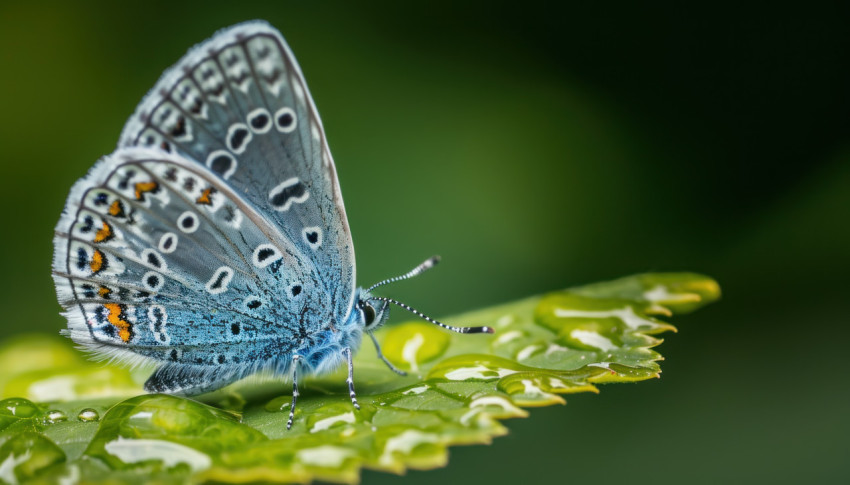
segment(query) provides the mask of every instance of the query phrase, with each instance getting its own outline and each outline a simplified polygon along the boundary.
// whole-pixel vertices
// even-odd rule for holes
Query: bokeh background
[[[390,294],[439,317],[568,286],[647,271],[689,270],[712,275],[722,284],[724,300],[693,315],[674,319],[681,331],[662,344],[664,378],[635,385],[606,385],[599,396],[573,396],[567,406],[534,410],[530,419],[509,421],[511,434],[488,446],[453,448],[449,468],[397,477],[366,471],[364,483],[587,483],[845,482],[850,479],[848,370],[850,242],[850,17],[847,6],[818,7],[809,2],[765,7],[713,2],[708,7],[669,1],[646,5],[597,2],[574,8],[533,2],[143,2],[4,2],[0,7],[0,209],[3,215],[0,242],[0,338],[24,332],[55,332],[63,326],[50,277],[52,231],[70,186],[100,156],[111,152],[125,120],[165,67],[218,29],[245,19],[264,18],[282,30],[297,55],[320,110],[337,163],[355,241],[361,285],[398,273],[437,252],[445,263],[427,276],[386,289]]]

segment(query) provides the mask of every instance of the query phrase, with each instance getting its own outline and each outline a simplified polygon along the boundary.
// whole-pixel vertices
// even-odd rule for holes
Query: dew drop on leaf
[[[39,409],[37,405],[27,399],[21,398],[9,398],[4,400],[0,401],[0,415],[13,416],[17,418],[30,418],[39,414]]]
[[[45,413],[43,419],[43,423],[46,424],[55,424],[55,423],[67,421],[68,418],[66,414],[60,410],[50,410]]]
[[[99,420],[99,413],[95,410],[91,408],[85,408],[79,412],[78,416],[77,416],[80,421],[87,422],[91,422]]]

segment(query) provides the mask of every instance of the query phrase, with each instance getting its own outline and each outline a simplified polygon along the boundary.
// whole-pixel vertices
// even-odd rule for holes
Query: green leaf
[[[344,370],[328,376],[305,379],[292,430],[286,431],[291,389],[279,380],[250,380],[204,396],[198,401],[167,395],[137,395],[149,370],[135,371],[89,362],[70,349],[70,342],[56,337],[36,336],[10,341],[0,347],[0,363],[6,371],[0,379],[1,396],[12,396],[0,402],[0,481],[15,483],[30,480],[82,479],[91,482],[182,482],[187,480],[225,482],[303,482],[314,480],[355,483],[362,467],[399,473],[409,468],[426,469],[446,465],[449,445],[484,444],[508,432],[500,420],[529,415],[525,408],[564,403],[563,394],[598,391],[599,383],[639,381],[659,376],[661,356],[652,349],[662,342],[654,335],[676,329],[659,318],[692,311],[719,298],[719,287],[712,279],[691,273],[643,274],[558,292],[445,319],[455,325],[494,326],[495,335],[457,335],[420,321],[394,325],[377,332],[386,357],[409,374],[403,378],[389,371],[371,349],[364,349],[355,357],[356,383],[361,409],[355,411],[348,398]]]

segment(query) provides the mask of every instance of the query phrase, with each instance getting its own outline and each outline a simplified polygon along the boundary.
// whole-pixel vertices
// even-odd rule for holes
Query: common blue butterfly
[[[358,350],[364,332],[372,338],[380,358],[393,370],[400,373],[382,355],[372,332],[388,319],[388,303],[396,304],[439,326],[461,333],[493,332],[490,327],[452,327],[438,322],[397,301],[371,294],[381,284],[413,277],[435,265],[437,258],[429,259],[406,274],[364,289],[355,285],[355,265],[352,241],[335,169],[322,124],[299,67],[280,33],[264,21],[252,21],[227,28],[192,49],[162,76],[125,125],[116,151],[101,160],[73,186],[55,231],[53,273],[59,301],[69,322],[64,332],[87,352],[128,363],[151,362],[159,366],[144,386],[147,391],[192,395],[214,390],[262,370],[293,379],[293,393],[287,429],[291,426],[296,402],[298,373],[326,373],[347,362],[351,402],[359,409],[354,392],[352,354]]]

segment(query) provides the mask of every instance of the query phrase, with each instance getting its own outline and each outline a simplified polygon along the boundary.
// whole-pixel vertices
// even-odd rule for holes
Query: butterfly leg
[[[292,376],[293,380],[293,386],[292,399],[286,429],[288,430],[291,428],[294,417],[294,412],[297,400],[299,393],[297,383],[297,378],[298,368],[301,357],[300,355],[294,355],[292,362],[293,372]]]
[[[358,410],[361,409],[357,401],[354,387],[353,372],[354,370],[352,357],[352,353],[350,348],[346,347],[342,351],[346,357],[348,366],[348,377],[346,381],[348,385],[351,400],[354,407]]]
[[[406,372],[396,368],[393,364],[389,362],[387,358],[382,354],[379,343],[373,333],[367,332],[371,338],[375,346],[378,358],[384,362],[388,366],[390,370],[401,376],[406,376],[407,374]]]

